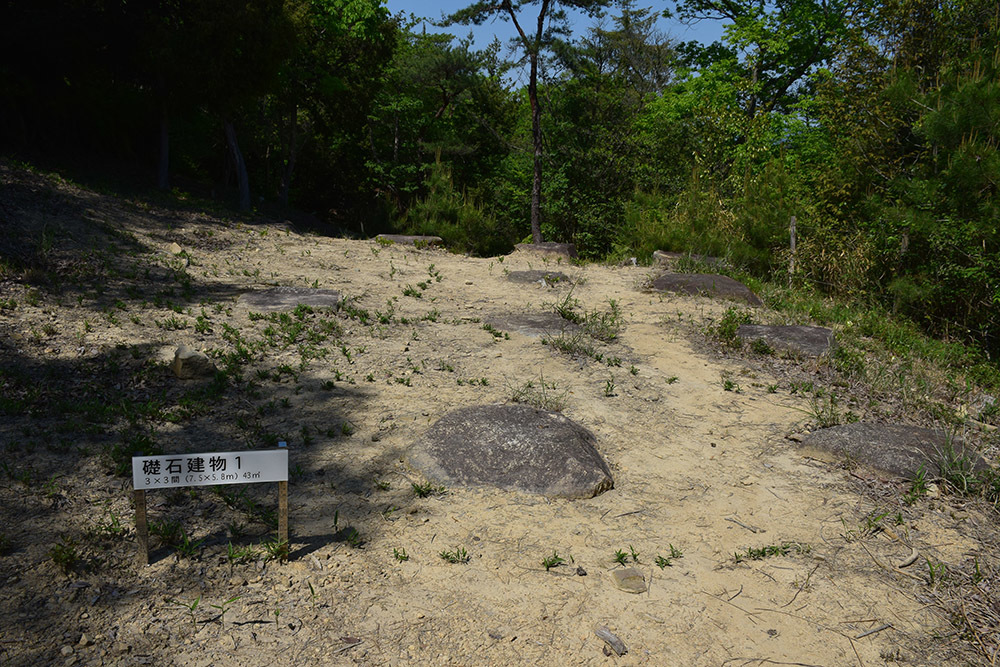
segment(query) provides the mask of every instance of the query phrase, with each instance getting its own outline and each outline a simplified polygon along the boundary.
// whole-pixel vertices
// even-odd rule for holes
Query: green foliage
[[[780,544],[770,545],[762,547],[748,547],[745,552],[741,553],[738,552],[734,554],[734,561],[738,564],[748,560],[761,560],[769,557],[778,556],[786,556],[792,553],[799,555],[807,554],[811,552],[811,548],[808,544],[804,544],[791,542],[785,542]]]
[[[542,566],[548,571],[554,567],[564,564],[566,561],[558,555],[554,550],[552,555],[544,558],[542,561]]]
[[[440,236],[451,249],[486,256],[506,253],[512,249],[512,244],[504,237],[496,220],[484,207],[477,205],[473,197],[465,192],[455,191],[450,168],[438,161],[431,165],[426,183],[427,195],[410,206],[402,222],[407,232],[413,234]]]
[[[444,550],[439,553],[440,558],[451,564],[461,564],[468,563],[471,558],[465,549],[460,547],[458,547],[451,551]]]
[[[743,310],[732,307],[725,312],[723,316],[715,326],[711,328],[711,333],[728,348],[738,348],[741,344],[741,340],[737,334],[740,326],[753,323],[753,313],[748,310]]]

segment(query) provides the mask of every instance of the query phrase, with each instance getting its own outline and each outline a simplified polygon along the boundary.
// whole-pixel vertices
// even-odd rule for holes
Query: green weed
[[[435,485],[429,482],[421,483],[412,482],[411,487],[415,495],[420,498],[425,498],[434,495],[442,495],[446,493],[446,490],[444,486]]]
[[[456,564],[469,562],[470,557],[464,548],[459,547],[451,551],[444,550],[439,553],[439,557],[449,563]]]
[[[734,553],[734,561],[738,564],[750,560],[761,560],[769,557],[778,556],[788,556],[791,552],[799,555],[811,553],[811,547],[805,544],[790,542],[780,544],[764,546],[758,548],[752,547],[748,547],[744,553]]]

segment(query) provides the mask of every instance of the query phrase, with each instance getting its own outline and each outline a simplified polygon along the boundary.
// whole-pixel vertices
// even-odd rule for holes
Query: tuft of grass
[[[80,560],[75,543],[70,537],[63,537],[60,541],[54,545],[49,551],[49,555],[52,560],[64,573],[68,574],[74,571],[78,567]]]
[[[552,555],[544,558],[542,561],[542,566],[548,571],[553,568],[563,564],[567,561],[558,555],[554,550]]]
[[[410,557],[406,552],[405,548],[393,548],[393,555],[394,559],[398,562],[404,562],[408,561]]]
[[[769,557],[778,556],[786,556],[792,553],[799,555],[807,554],[811,552],[811,547],[807,544],[791,542],[786,542],[779,544],[766,546],[757,548],[753,547],[748,547],[745,552],[741,553],[740,552],[734,553],[734,560],[736,564],[751,560],[761,560]]]
[[[669,555],[665,557],[661,555],[657,555],[653,562],[661,569],[664,569],[665,567],[672,566],[672,561],[683,557],[683,553],[673,545],[669,543]]]
[[[195,556],[201,548],[204,543],[204,539],[196,541],[192,540],[187,534],[182,532],[180,538],[174,547],[179,557],[186,558],[191,558]]]
[[[739,327],[745,324],[751,324],[754,322],[752,312],[748,310],[742,310],[735,307],[731,307],[724,314],[717,324],[709,329],[709,333],[726,347],[731,348],[737,348],[741,347],[741,342],[737,334]]]
[[[446,492],[445,486],[435,485],[429,482],[421,483],[412,482],[411,487],[415,495],[420,498],[424,498],[434,495],[444,495]]]
[[[490,333],[495,339],[504,339],[509,340],[510,337],[508,332],[505,332],[497,329],[492,325],[488,323],[483,323],[481,328],[486,331]]]
[[[914,504],[922,497],[926,495],[928,491],[928,483],[926,477],[926,471],[925,466],[921,464],[916,473],[914,478],[911,482],[910,488],[903,497],[904,504],[909,506]]]
[[[624,320],[617,302],[613,299],[609,299],[609,310],[600,313],[596,311],[591,312],[586,315],[582,324],[584,330],[590,337],[603,342],[610,342],[616,339],[624,325]]]
[[[460,547],[458,547],[451,551],[444,550],[439,553],[439,557],[449,563],[455,564],[464,563],[468,563],[471,557],[470,557],[465,549]]]
[[[557,394],[557,385],[553,382],[545,382],[543,374],[536,380],[528,380],[520,386],[513,386],[508,382],[507,386],[510,392],[510,402],[530,405],[539,409],[555,412],[563,411],[568,390]]]

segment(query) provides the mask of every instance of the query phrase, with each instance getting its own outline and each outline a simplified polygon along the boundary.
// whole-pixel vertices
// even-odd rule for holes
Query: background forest
[[[976,343],[990,355],[1000,352],[1000,153],[1000,18],[996,1],[920,0],[687,0],[649,5],[601,0],[476,2],[451,17],[456,35],[469,23],[518,18],[523,37],[477,50],[461,39],[418,31],[414,20],[390,14],[380,0],[145,0],[16,0],[0,5],[0,152],[33,161],[62,164],[110,180],[114,189],[158,187],[181,199],[217,200],[245,209],[307,211],[336,231],[368,235],[392,229],[441,235],[453,249],[482,254],[503,253],[532,234],[533,215],[544,240],[574,242],[585,259],[648,259],[655,248],[723,256],[744,279],[795,284],[800,292],[846,297],[880,313],[897,313],[936,335]],[[725,38],[713,44],[679,43],[655,28],[664,11],[689,20],[727,19]],[[590,31],[572,38],[561,10],[568,7],[605,15]],[[789,222],[795,216],[799,240],[794,265],[789,248]],[[535,73],[523,87],[511,71]],[[540,179],[533,209],[533,174]]]

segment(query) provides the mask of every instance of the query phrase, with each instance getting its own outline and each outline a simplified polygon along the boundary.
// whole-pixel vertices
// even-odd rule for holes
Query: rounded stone
[[[450,486],[486,486],[569,499],[590,498],[613,487],[613,481],[609,468],[595,447],[595,438],[588,430],[562,415],[523,405],[484,405],[458,409],[442,417],[410,448],[409,463],[434,482]]]
[[[621,591],[637,594],[645,592],[647,588],[645,580],[641,571],[633,567],[629,567],[612,570],[610,574],[613,584]]]

